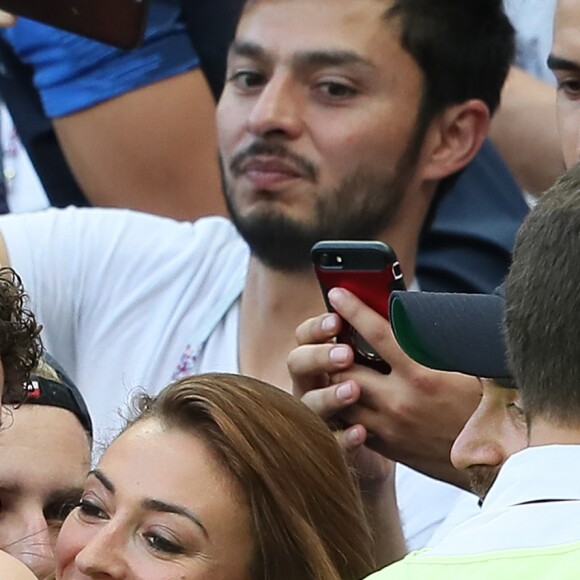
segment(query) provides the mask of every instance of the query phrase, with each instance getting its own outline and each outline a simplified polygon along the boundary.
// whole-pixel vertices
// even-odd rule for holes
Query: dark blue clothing
[[[530,209],[517,183],[492,144],[488,141],[451,189],[442,200],[432,226],[423,238],[418,256],[417,275],[421,289],[426,291],[475,292],[491,293],[503,280],[509,268],[516,232]]]

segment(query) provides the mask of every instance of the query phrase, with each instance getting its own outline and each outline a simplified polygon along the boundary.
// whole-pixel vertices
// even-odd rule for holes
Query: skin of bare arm
[[[502,93],[501,105],[491,121],[490,137],[523,189],[533,194],[538,195],[553,185],[556,179],[564,170],[564,166],[556,120],[556,88],[532,76],[520,69],[512,67]]]
[[[192,220],[198,217],[225,213],[218,162],[215,120],[215,103],[201,69],[195,69],[124,94],[84,110],[53,120],[53,124],[65,156],[74,175],[90,202],[97,206],[125,207],[180,219]]]

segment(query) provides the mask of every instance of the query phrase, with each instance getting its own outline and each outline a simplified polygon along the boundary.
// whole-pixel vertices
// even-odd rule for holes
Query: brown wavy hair
[[[38,363],[43,350],[39,334],[42,327],[38,324],[34,315],[27,307],[27,296],[24,290],[21,279],[13,269],[8,267],[1,267],[0,272],[0,357],[4,370],[4,399],[13,402],[23,401],[24,397],[24,385],[28,382],[31,372]]]
[[[257,379],[237,375],[207,374],[186,378],[171,385],[156,397],[140,396],[136,401],[136,417],[129,421],[128,428],[141,420],[154,418],[167,428],[191,432],[205,441],[237,483],[249,507],[255,542],[250,574],[255,580],[358,580],[375,570],[371,548],[372,541],[358,489],[336,441],[325,423],[307,407],[286,393]]]

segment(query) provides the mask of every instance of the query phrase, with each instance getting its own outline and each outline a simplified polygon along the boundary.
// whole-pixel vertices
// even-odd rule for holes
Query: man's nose
[[[55,565],[54,546],[52,541],[55,536],[41,511],[29,514],[23,517],[21,526],[14,527],[11,533],[12,539],[4,549],[25,564],[40,578],[46,577],[54,571]]]
[[[247,124],[248,130],[254,134],[263,137],[267,135],[276,134],[294,140],[302,134],[304,106],[300,88],[296,86],[289,76],[282,74],[272,76],[263,88],[250,113]]]
[[[575,162],[580,162],[580,107],[578,107],[578,109],[575,114],[575,120],[574,118],[576,130],[576,157]]]
[[[459,470],[463,470],[473,466],[488,466],[493,467],[500,466],[506,459],[499,437],[485,420],[478,417],[476,412],[466,424],[454,442],[451,452],[451,461],[455,468]]]

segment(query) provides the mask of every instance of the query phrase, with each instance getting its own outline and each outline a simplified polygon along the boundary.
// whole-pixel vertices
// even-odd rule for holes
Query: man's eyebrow
[[[235,56],[253,58],[255,59],[266,60],[266,51],[259,45],[255,43],[235,39],[231,44],[228,53],[229,57]]]
[[[0,480],[0,493],[6,494],[15,495],[20,493],[22,489],[20,485],[13,483],[5,482]]]
[[[346,66],[360,66],[371,69],[376,68],[373,62],[352,51],[344,50],[315,50],[296,54],[293,58],[294,65],[300,68]]]
[[[335,66],[363,66],[367,68],[376,68],[373,62],[352,51],[346,50],[329,50],[316,50],[299,52],[293,56],[292,61],[294,66],[298,68],[328,67]],[[264,48],[257,44],[248,41],[234,40],[230,47],[229,56],[235,56],[246,57],[264,61],[269,60],[268,54]]]
[[[209,535],[206,529],[201,522],[200,518],[189,510],[181,506],[150,498],[143,500],[142,504],[143,508],[152,511],[170,513],[180,515],[187,518],[199,527],[203,533],[205,537],[209,539]]]
[[[83,487],[69,487],[55,490],[49,494],[45,501],[45,505],[57,504],[61,504],[76,502],[81,498],[83,491]]]
[[[577,72],[580,71],[580,64],[570,60],[550,54],[547,60],[547,66],[552,70],[561,70],[573,72]]]

